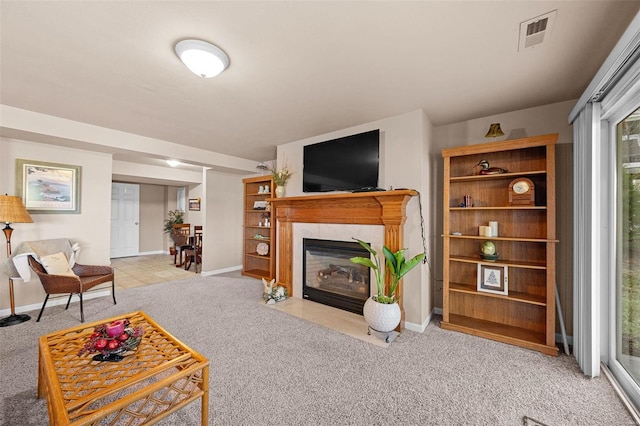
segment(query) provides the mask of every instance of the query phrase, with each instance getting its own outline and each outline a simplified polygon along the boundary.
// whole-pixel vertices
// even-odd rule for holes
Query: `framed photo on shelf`
[[[57,213],[80,214],[80,196],[81,166],[68,165],[21,159],[16,159],[16,192],[21,196],[27,210],[31,213]]]
[[[200,211],[200,198],[195,198],[197,199],[189,199],[189,210],[192,211]]]
[[[498,266],[494,264],[487,264],[479,263],[477,268],[478,272],[477,277],[477,290],[480,292],[484,292],[504,295],[508,294],[508,266]]]

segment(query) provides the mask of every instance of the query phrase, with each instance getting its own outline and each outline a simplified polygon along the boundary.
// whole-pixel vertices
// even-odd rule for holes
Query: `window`
[[[184,187],[179,187],[177,191],[177,204],[176,209],[182,211],[186,211],[186,188]]]

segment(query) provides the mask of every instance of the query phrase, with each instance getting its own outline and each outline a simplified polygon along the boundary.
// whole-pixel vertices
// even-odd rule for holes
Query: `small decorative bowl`
[[[480,253],[481,258],[488,261],[494,261],[498,259],[499,257],[499,255],[500,254],[496,253],[492,255],[490,254]]]
[[[127,355],[134,352],[142,339],[143,333],[143,328],[139,326],[135,327],[131,327],[128,319],[123,319],[100,325],[96,327],[88,340],[78,353],[80,356],[86,353],[98,353],[92,357],[94,361],[108,361],[117,362],[122,360]]]

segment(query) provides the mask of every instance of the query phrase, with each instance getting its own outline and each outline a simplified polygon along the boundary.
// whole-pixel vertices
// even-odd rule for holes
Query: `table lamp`
[[[6,239],[7,249],[7,258],[11,257],[11,235],[13,230],[10,226],[11,223],[34,223],[29,215],[20,197],[4,195],[0,195],[0,222],[4,222],[6,226],[3,229]],[[15,314],[15,307],[13,281],[11,277],[9,279],[9,290],[11,310],[11,315],[0,320],[0,327],[4,327],[18,324],[30,320],[29,316],[25,314]]]

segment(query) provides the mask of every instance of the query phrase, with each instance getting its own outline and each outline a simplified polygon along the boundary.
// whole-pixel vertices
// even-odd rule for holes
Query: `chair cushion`
[[[66,256],[63,252],[59,252],[54,254],[43,256],[40,257],[40,262],[48,274],[57,275],[75,276],[76,275],[70,267],[69,262]]]

